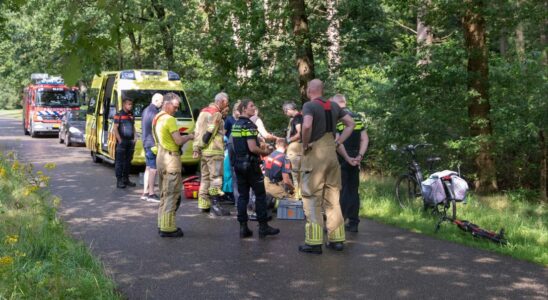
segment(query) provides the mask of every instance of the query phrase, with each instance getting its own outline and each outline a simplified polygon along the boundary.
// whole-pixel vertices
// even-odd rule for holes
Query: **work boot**
[[[248,229],[247,222],[241,222],[240,225],[240,238],[245,238],[250,237],[254,234],[253,233],[249,228]]]
[[[343,242],[327,242],[326,245],[326,247],[336,251],[342,251],[344,249],[344,245]]]
[[[205,213],[209,213],[210,212],[210,208],[203,208],[202,207],[201,212]]]
[[[125,185],[131,187],[135,187],[136,185],[135,183],[130,181],[129,178],[124,178],[123,181]]]
[[[124,180],[118,179],[117,178],[117,183],[116,187],[119,188],[124,189],[122,188],[126,188],[126,184],[122,181]]]
[[[313,254],[322,254],[322,246],[320,245],[313,245],[303,244],[305,245],[300,245],[298,249],[301,252]]]
[[[345,226],[345,230],[349,232],[354,232],[354,233],[358,232],[358,225],[356,224],[346,224]]]
[[[179,228],[177,228],[177,230],[172,232],[168,232],[160,231],[159,234],[162,237],[171,237],[176,238],[183,237],[184,235],[183,231]]]
[[[262,238],[263,238],[269,235],[276,235],[280,233],[280,230],[276,228],[269,226],[267,222],[260,222],[259,227],[259,237]]]
[[[215,215],[220,216],[228,216],[230,215],[230,211],[229,211],[226,209],[225,209],[219,204],[218,197],[213,197],[212,204],[212,208]]]

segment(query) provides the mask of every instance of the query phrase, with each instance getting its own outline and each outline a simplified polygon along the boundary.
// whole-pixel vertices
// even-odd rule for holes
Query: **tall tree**
[[[417,29],[416,34],[417,48],[420,58],[417,65],[423,65],[431,63],[431,57],[430,48],[433,42],[433,35],[431,26],[426,24],[425,17],[428,11],[428,7],[431,1],[429,0],[419,4],[417,16]]]
[[[335,76],[338,72],[338,69],[340,65],[341,56],[340,55],[340,20],[338,14],[338,0],[327,0],[327,22],[328,20],[327,37],[329,45],[327,51],[328,59],[328,65],[330,76],[331,77]]]
[[[490,118],[489,86],[488,65],[488,50],[486,42],[486,25],[484,15],[484,2],[481,0],[464,0],[465,11],[462,21],[465,43],[468,55],[468,62],[467,66],[468,78],[467,82],[469,97],[468,108],[469,124],[471,136],[477,138],[479,145],[479,149],[476,154],[475,162],[478,173],[478,178],[476,182],[476,189],[480,192],[489,192],[498,190],[496,175],[496,167],[494,158],[491,152],[492,148],[491,135],[492,137],[492,126]]]
[[[152,5],[159,21],[159,26],[162,38],[163,45],[165,54],[167,61],[167,68],[172,69],[174,65],[175,61],[174,56],[174,48],[173,35],[171,25],[167,17],[166,12],[164,5],[157,0],[151,0]]]
[[[306,10],[306,5],[304,0],[289,0],[289,4],[292,12],[292,22],[295,45],[296,53],[296,64],[298,73],[299,87],[301,99],[301,102],[304,103],[309,100],[306,93],[307,83],[315,77],[313,52]]]

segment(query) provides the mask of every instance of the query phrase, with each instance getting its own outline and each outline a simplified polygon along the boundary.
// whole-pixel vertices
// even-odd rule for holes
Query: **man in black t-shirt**
[[[287,144],[288,144],[286,153],[287,155],[287,159],[291,162],[292,170],[292,176],[293,184],[296,188],[295,193],[295,197],[300,200],[301,196],[301,174],[300,172],[301,160],[303,152],[301,138],[301,133],[303,120],[303,116],[298,110],[294,102],[288,102],[283,105],[284,114],[290,118],[290,120],[287,131],[286,140]]]
[[[337,104],[323,98],[323,83],[316,78],[308,83],[307,94],[311,100],[303,105],[303,112],[302,140],[304,153],[301,161],[303,205],[307,222],[305,226],[305,244],[298,247],[300,252],[321,254],[322,250],[324,226],[323,213],[325,211],[326,219],[325,226],[327,230],[327,247],[339,251],[343,251],[345,238],[344,223],[339,202],[341,179],[340,166],[337,159],[336,148],[349,137],[354,127],[354,123],[351,117],[344,112]],[[339,119],[343,122],[345,128],[339,137],[335,140],[336,123]]]
[[[134,137],[135,128],[134,125],[134,117],[132,113],[133,103],[132,99],[123,99],[122,110],[117,113],[114,118],[113,132],[117,141],[116,145],[115,162],[115,170],[117,181],[117,188],[124,188],[127,186],[134,187],[137,185],[129,180],[129,174],[131,162],[133,155],[135,142]]]

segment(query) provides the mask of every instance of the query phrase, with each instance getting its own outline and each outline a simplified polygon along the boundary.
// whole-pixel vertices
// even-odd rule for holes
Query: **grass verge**
[[[415,209],[401,209],[395,199],[394,180],[390,179],[368,176],[362,176],[362,182],[360,188],[361,207],[360,214],[362,216],[438,238],[455,242],[469,246],[483,249],[548,266],[548,208],[546,204],[534,203],[528,201],[522,197],[523,193],[516,192],[486,197],[479,197],[472,194],[468,196],[467,204],[457,203],[457,218],[469,221],[483,228],[491,230],[497,230],[504,228],[508,244],[504,246],[486,240],[475,238],[469,233],[463,232],[455,225],[445,222],[437,234],[435,230],[435,226],[438,219],[430,214],[423,212],[421,208]]]
[[[12,110],[0,110],[0,117],[5,117],[17,119],[22,119],[22,109],[14,109]]]
[[[32,165],[25,165],[16,160],[12,153],[5,154],[0,152],[0,220],[0,290],[0,299],[119,299],[123,298],[115,291],[115,283],[104,274],[103,268],[99,261],[92,256],[85,245],[72,239],[66,234],[65,227],[56,214],[60,199],[50,194],[48,187],[48,178],[42,171],[34,172]],[[45,164],[45,170],[55,168],[53,164]]]

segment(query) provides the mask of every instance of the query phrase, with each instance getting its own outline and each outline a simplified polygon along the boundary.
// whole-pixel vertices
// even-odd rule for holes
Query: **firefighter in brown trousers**
[[[160,237],[182,237],[183,233],[181,229],[176,227],[175,218],[175,214],[180,204],[182,187],[181,164],[180,158],[181,154],[180,147],[194,137],[192,134],[185,136],[180,135],[174,116],[180,105],[180,97],[173,93],[167,93],[163,99],[162,111],[155,116],[152,123],[152,131],[157,146],[157,171],[159,175],[159,185],[161,189],[160,202],[158,213],[158,226]]]
[[[196,122],[195,137],[193,145],[193,157],[197,158],[201,156],[201,178],[198,201],[198,207],[204,212],[209,212],[213,206],[213,212],[217,215],[230,215],[229,211],[222,208],[219,203],[220,197],[224,194],[222,191],[223,169],[224,153],[224,143],[223,139],[224,133],[224,127],[223,114],[228,112],[229,99],[227,93],[221,92],[215,96],[214,102],[200,112]]]
[[[294,102],[290,102],[283,104],[283,113],[290,118],[290,120],[287,131],[286,140],[288,145],[286,150],[287,158],[290,161],[292,169],[292,176],[293,184],[295,187],[295,197],[300,200],[301,196],[301,177],[300,168],[303,149],[302,150],[301,134],[303,118],[302,114],[298,110]]]
[[[302,192],[303,204],[307,221],[305,227],[305,244],[298,247],[300,251],[305,253],[322,254],[324,224],[322,209],[326,215],[327,242],[326,246],[334,250],[342,251],[344,247],[345,236],[344,223],[339,202],[341,182],[341,172],[336,152],[337,147],[350,136],[355,125],[353,119],[336,104],[323,98],[323,83],[318,78],[308,82],[307,97],[312,100],[304,104],[303,109],[302,141],[303,145],[303,156],[301,161],[302,183]],[[337,139],[335,139],[336,125],[339,120],[344,124],[345,128]]]

